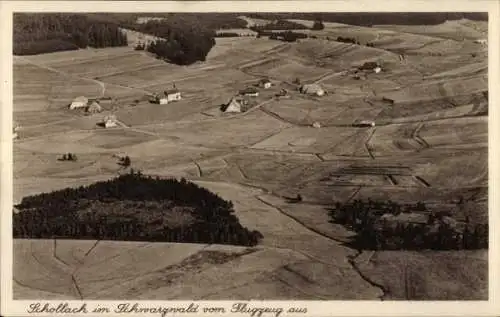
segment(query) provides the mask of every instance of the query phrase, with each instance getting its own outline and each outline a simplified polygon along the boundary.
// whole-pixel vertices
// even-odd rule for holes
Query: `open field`
[[[323,31],[303,30],[318,37],[287,43],[265,38],[218,38],[206,61],[183,67],[165,63],[142,51],[134,51],[132,47],[80,50],[14,58],[14,122],[20,126],[18,139],[14,140],[14,202],[36,193],[91,184],[129,171],[118,164],[118,155],[131,157],[131,168],[159,177],[185,177],[233,202],[236,215],[241,224],[265,236],[255,248],[215,245],[105,241],[41,240],[15,240],[14,291],[15,299],[248,299],[248,293],[255,299],[486,299],[487,293],[485,252],[446,251],[412,252],[400,251],[358,252],[347,245],[355,232],[329,222],[328,210],[336,203],[359,199],[383,199],[398,202],[424,202],[436,210],[451,210],[458,219],[469,216],[487,223],[488,177],[488,105],[487,50],[472,40],[486,37],[484,23],[461,20],[434,26],[377,26],[370,28],[327,22]],[[253,85],[266,76],[274,83],[270,89],[260,89],[248,112],[222,114],[219,108],[242,89]],[[78,95],[113,98],[100,113],[89,116],[66,107]],[[174,85],[183,93],[180,101],[163,105],[148,103],[146,94],[171,89]],[[329,93],[323,97],[300,94],[294,81],[320,84]],[[371,60],[383,64],[381,73],[366,73],[364,79],[355,79],[353,70]],[[107,129],[97,126],[109,114],[117,115],[118,127]],[[334,41],[338,36],[356,38],[362,46]],[[353,127],[358,120],[374,120],[375,127]],[[57,160],[70,151],[79,157],[75,162]],[[455,203],[462,196],[466,201],[467,209],[458,211]],[[287,97],[274,96],[284,87]],[[246,18],[249,24],[266,22]],[[309,25],[312,21],[294,21]],[[300,194],[301,202],[292,201]]]

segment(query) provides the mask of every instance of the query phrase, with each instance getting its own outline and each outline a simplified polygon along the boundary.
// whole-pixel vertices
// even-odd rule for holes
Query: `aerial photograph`
[[[312,13],[284,12],[181,13],[167,12],[18,13],[13,14],[13,215],[13,300],[333,300],[416,301],[488,300],[488,12],[316,12]]]

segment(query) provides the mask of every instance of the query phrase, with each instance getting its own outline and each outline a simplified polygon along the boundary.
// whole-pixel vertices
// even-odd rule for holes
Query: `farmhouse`
[[[105,128],[109,128],[116,127],[117,125],[117,120],[115,115],[108,115],[110,116],[106,116],[103,121],[103,124]]]
[[[365,63],[357,69],[367,71],[372,71],[377,73],[381,71],[382,70],[379,64],[375,62],[365,62]]]
[[[239,92],[240,95],[245,96],[257,97],[259,94],[258,90],[252,87],[247,87],[249,88],[244,89]]]
[[[227,105],[224,106],[222,110],[227,113],[238,113],[242,112],[242,107],[245,103],[245,100],[241,98],[233,97]]]
[[[265,89],[267,89],[271,87],[272,85],[271,81],[268,79],[263,79],[259,82],[259,86]]]
[[[325,95],[327,93],[320,85],[316,84],[304,84],[304,85],[300,87],[299,91],[304,94],[314,95],[321,96]]]
[[[87,107],[86,110],[87,113],[92,113],[90,114],[97,113],[98,113],[102,111],[102,107],[101,106],[98,102],[99,101],[95,100],[91,102],[90,102]]]
[[[75,98],[71,104],[70,103],[69,109],[73,110],[74,109],[83,108],[87,107],[88,103],[88,99],[87,98],[83,96],[78,96],[80,97]]]
[[[484,44],[487,44],[487,40],[485,39],[478,39],[473,41],[475,42],[474,43],[486,45]]]
[[[164,91],[162,94],[153,94],[150,98],[150,102],[160,104],[168,104],[169,102],[178,101],[182,99],[181,93],[178,89],[174,88],[174,89]]]

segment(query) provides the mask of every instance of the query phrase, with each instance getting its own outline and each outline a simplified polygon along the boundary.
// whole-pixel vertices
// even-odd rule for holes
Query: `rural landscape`
[[[13,133],[14,185],[13,228],[14,240],[13,299],[128,300],[488,300],[488,15],[484,13],[78,13],[15,13],[13,41]]]

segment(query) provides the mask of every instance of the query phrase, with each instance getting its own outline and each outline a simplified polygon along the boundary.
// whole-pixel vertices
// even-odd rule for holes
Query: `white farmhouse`
[[[224,112],[229,113],[240,113],[242,110],[242,102],[241,100],[234,97],[230,100],[230,101],[226,106],[224,110]]]
[[[268,79],[263,79],[259,82],[259,86],[265,89],[267,89],[271,88],[272,84],[270,80]]]
[[[103,124],[105,128],[109,128],[116,127],[117,125],[117,120],[115,115],[110,115],[105,117],[104,116]]]
[[[162,94],[154,94],[150,100],[151,102],[161,104],[167,104],[170,102],[178,101],[182,99],[181,92],[177,89],[173,89],[164,91]]]
[[[73,110],[74,109],[82,108],[86,108],[88,103],[88,99],[87,98],[83,96],[78,96],[80,97],[75,98],[71,104],[70,103],[69,109]]]

